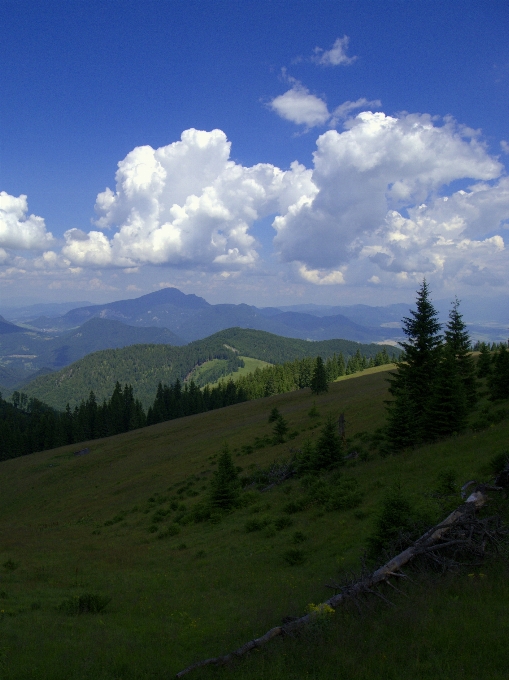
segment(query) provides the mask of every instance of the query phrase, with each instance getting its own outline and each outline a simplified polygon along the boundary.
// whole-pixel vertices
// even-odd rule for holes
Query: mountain
[[[25,332],[23,331],[27,330],[8,321],[2,316],[0,316],[0,335],[4,335]]]
[[[79,307],[91,305],[89,301],[82,301],[78,302],[46,303],[40,303],[24,306],[8,307],[10,308],[3,307],[3,312],[8,319],[15,323],[29,323],[33,320],[44,315],[47,319],[58,317],[64,314],[70,310]]]
[[[262,360],[271,363],[282,363],[298,358],[322,356],[324,359],[342,351],[345,361],[359,350],[367,357],[374,357],[382,348],[377,344],[365,345],[346,340],[331,340],[311,342],[293,338],[287,338],[252,329],[231,328],[201,340],[180,347],[163,344],[134,345],[120,349],[109,349],[89,354],[78,361],[57,372],[42,376],[24,386],[23,391],[58,409],[64,409],[68,402],[72,407],[88,397],[92,389],[100,402],[110,397],[116,382],[132,384],[135,394],[146,407],[153,402],[159,381],[169,384],[175,382],[177,378],[183,381],[197,367],[214,359],[231,359],[239,355]],[[395,348],[387,348],[390,354]]]
[[[0,336],[0,364],[4,370],[0,374],[0,385],[9,388],[33,378],[35,373],[43,369],[47,372],[57,370],[80,359],[89,353],[110,348],[121,348],[136,344],[159,344],[182,345],[183,341],[167,328],[135,327],[113,320],[97,318],[92,318],[77,329],[56,337],[22,328],[15,332]]]
[[[125,300],[73,309],[57,319],[40,318],[31,322],[34,328],[60,330],[75,328],[91,318],[113,319],[136,327],[154,326],[167,328],[187,342],[205,338],[212,334],[231,327],[253,328],[286,337],[292,337],[307,340],[322,340],[340,337],[355,341],[364,342],[382,341],[396,337],[394,331],[390,329],[360,324],[341,313],[326,314],[327,319],[313,314],[269,308],[262,309],[246,304],[222,304],[212,305],[196,295],[187,295],[175,288],[166,288],[131,300]]]

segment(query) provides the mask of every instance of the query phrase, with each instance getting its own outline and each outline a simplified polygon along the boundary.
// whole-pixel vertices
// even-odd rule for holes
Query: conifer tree
[[[391,374],[389,390],[395,401],[388,402],[390,428],[386,432],[390,442],[395,449],[401,448],[401,440],[410,440],[413,446],[427,439],[429,407],[439,367],[442,339],[440,333],[441,326],[437,318],[437,313],[431,302],[428,284],[425,279],[417,293],[416,310],[410,310],[411,316],[403,318],[403,331],[409,340],[400,343],[404,351],[403,357],[397,364],[397,371]],[[405,420],[413,422],[412,436],[407,431],[403,437],[396,436],[398,421],[398,414],[405,414]],[[406,427],[402,421],[401,426]]]
[[[280,413],[275,421],[273,430],[274,440],[274,444],[284,443],[286,434],[287,434],[289,428],[287,422]]]
[[[211,486],[210,499],[213,507],[223,510],[228,510],[235,506],[239,496],[240,490],[240,485],[238,477],[238,473],[233,463],[229,448],[226,443],[218,460],[218,466],[211,481]]]
[[[459,311],[459,301],[456,297],[449,314],[449,320],[446,327],[445,334],[445,341],[446,345],[451,351],[457,362],[459,375],[460,379],[462,383],[467,405],[470,407],[474,406],[477,400],[477,385],[475,365],[470,351],[471,347],[471,343],[466,326]]]
[[[325,367],[322,359],[319,355],[316,359],[313,375],[311,381],[311,390],[313,394],[318,395],[328,391],[328,387],[327,378]]]
[[[486,378],[490,376],[491,372],[492,364],[490,348],[487,344],[483,342],[480,346],[480,352],[477,363],[477,378]]]
[[[314,453],[312,459],[313,468],[316,470],[327,469],[334,465],[339,464],[343,462],[343,454],[342,443],[337,424],[333,417],[329,415],[321,431],[316,443]]]
[[[433,440],[449,436],[462,431],[465,427],[468,410],[467,396],[464,379],[461,370],[461,366],[454,352],[453,346],[446,344],[440,361],[439,368],[433,389],[430,403],[428,409],[426,440]]]
[[[509,398],[509,352],[504,344],[501,344],[494,358],[494,368],[493,373],[488,380],[488,384],[490,389],[490,397],[492,400]]]

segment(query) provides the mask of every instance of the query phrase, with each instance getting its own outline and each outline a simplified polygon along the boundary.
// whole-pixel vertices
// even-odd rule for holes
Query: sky
[[[0,23],[4,28],[0,48],[0,308],[29,303],[81,300],[100,302],[135,297],[170,285],[212,301],[261,305],[385,303],[412,301],[424,277],[436,298],[493,298],[507,292],[509,280],[509,11],[506,1],[322,0],[137,0],[0,0]]]

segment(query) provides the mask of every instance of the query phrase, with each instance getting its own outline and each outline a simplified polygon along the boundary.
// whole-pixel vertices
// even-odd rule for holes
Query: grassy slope
[[[397,480],[418,506],[437,513],[428,496],[441,469],[454,469],[460,481],[487,475],[486,462],[507,445],[508,421],[477,435],[467,435],[383,461],[377,457],[345,470],[345,475],[357,478],[365,494],[361,510],[323,513],[316,508],[292,515],[295,525],[271,536],[263,532],[245,533],[245,522],[254,517],[280,518],[283,506],[299,492],[296,480],[261,495],[254,506],[239,510],[217,525],[209,523],[182,527],[180,535],[160,541],[148,529],[158,505],[148,501],[157,492],[171,497],[192,474],[199,478],[190,487],[200,494],[184,500],[188,506],[201,498],[215,464],[212,459],[226,439],[234,450],[271,431],[266,415],[276,405],[299,433],[292,446],[318,431],[307,413],[314,399],[322,417],[345,410],[349,434],[381,425],[386,387],[383,371],[332,384],[330,392],[313,399],[308,390],[263,399],[93,442],[89,456],[75,458],[67,447],[1,463],[0,478],[0,566],[11,560],[20,566],[13,571],[1,567],[0,618],[1,680],[165,679],[195,660],[227,651],[278,623],[283,616],[301,614],[310,602],[320,602],[331,594],[322,586],[340,570],[356,568],[364,540],[370,532],[375,510],[387,488]],[[505,677],[509,654],[498,633],[487,635],[489,617],[507,632],[508,575],[489,572],[491,579],[443,584],[445,607],[441,593],[428,597],[417,591],[416,609],[404,605],[392,624],[387,610],[368,621],[338,615],[336,625],[328,632],[330,645],[315,639],[279,643],[238,665],[233,671],[206,669],[193,677],[300,678]],[[104,593],[113,599],[100,616],[68,617],[54,609],[65,598],[84,592]],[[246,470],[251,463],[265,464],[288,453],[289,444],[259,450],[235,460]],[[289,567],[282,558],[296,530],[308,537],[301,545],[307,559],[302,565]],[[396,638],[406,631],[415,636],[415,648],[403,653]],[[458,657],[459,651],[470,653],[475,642],[485,666]],[[108,527],[103,524],[127,510],[122,520]],[[454,637],[448,628],[454,624],[461,634]],[[174,512],[161,526],[169,526]],[[389,668],[387,658],[397,660]]]

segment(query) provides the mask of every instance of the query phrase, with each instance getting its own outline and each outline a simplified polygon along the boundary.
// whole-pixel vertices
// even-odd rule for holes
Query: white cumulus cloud
[[[292,88],[283,94],[276,97],[270,102],[270,108],[281,117],[297,124],[304,124],[309,128],[327,123],[331,116],[326,103],[318,97],[312,94],[300,82],[295,82]]]
[[[4,191],[0,191],[0,247],[3,249],[37,251],[43,250],[52,244],[53,240],[52,234],[46,231],[44,218],[33,215],[27,215],[28,211],[27,196],[23,195],[16,197],[10,195]]]
[[[259,164],[252,167],[244,167],[229,160],[230,144],[221,129],[208,132],[191,129],[182,133],[180,141],[158,149],[147,146],[134,148],[118,166],[115,192],[108,188],[98,196],[96,204],[97,226],[103,231],[92,231],[86,234],[74,228],[65,233],[64,256],[79,266],[114,266],[126,268],[147,264],[187,267],[242,269],[255,263],[258,257],[256,239],[248,232],[253,222],[267,215],[284,211],[313,190],[310,171],[295,162],[287,172],[269,164]],[[111,237],[106,234],[109,229],[116,231]]]
[[[358,58],[355,56],[350,57],[346,54],[350,38],[344,34],[343,38],[337,38],[330,50],[324,50],[318,46],[314,50],[314,54],[311,58],[312,61],[320,65],[329,66],[348,65],[354,62]]]

